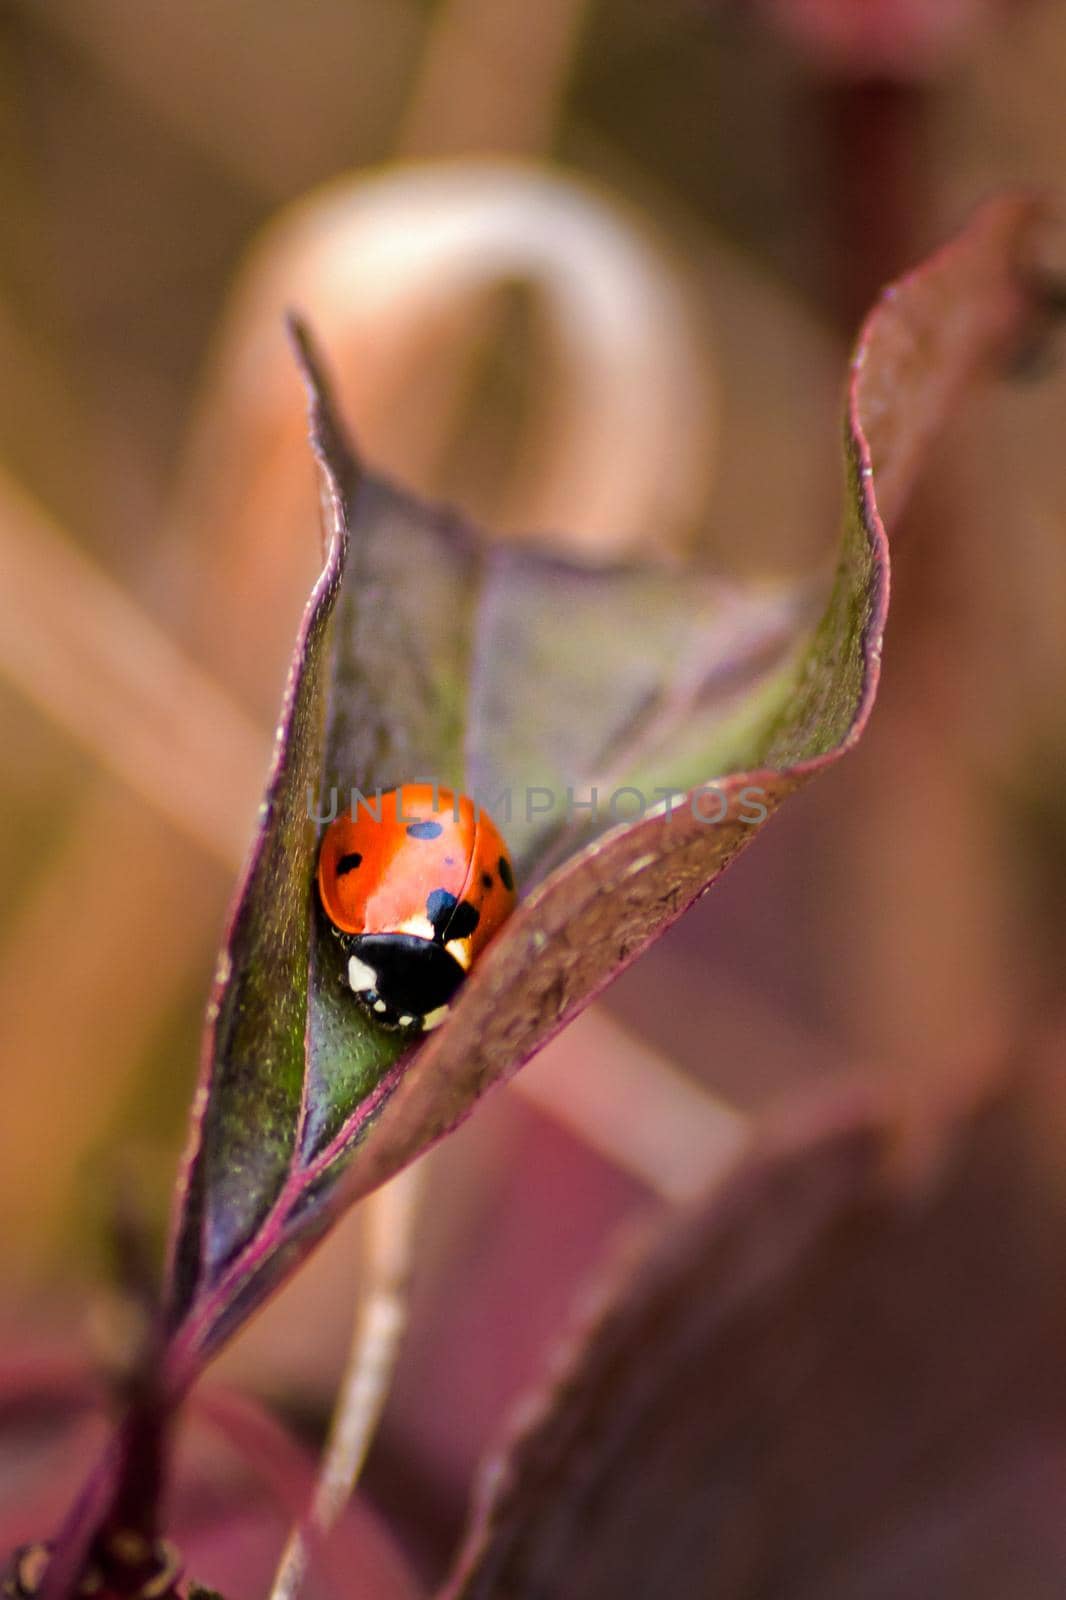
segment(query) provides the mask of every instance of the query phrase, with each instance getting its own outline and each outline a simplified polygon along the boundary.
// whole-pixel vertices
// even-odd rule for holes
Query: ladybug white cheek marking
[[[377,984],[377,975],[374,970],[355,956],[349,959],[348,978],[351,989],[357,994],[373,990]]]
[[[398,924],[396,931],[432,941],[435,935],[433,926],[425,915],[416,915]]]
[[[447,942],[444,947],[448,952],[467,973],[470,969],[472,961],[471,940],[468,936],[461,939],[454,939]]]
[[[429,1032],[440,1026],[446,1019],[450,1011],[450,1006],[445,1004],[426,1014],[422,1019],[421,1025],[423,1032]]]

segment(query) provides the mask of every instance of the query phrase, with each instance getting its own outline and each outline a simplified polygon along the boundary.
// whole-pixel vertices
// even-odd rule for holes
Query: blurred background
[[[114,1266],[109,1219],[124,1206],[160,1248],[196,1065],[202,1010],[235,871],[253,819],[291,644],[318,558],[316,490],[304,437],[304,399],[280,326],[285,306],[302,309],[327,350],[362,454],[422,493],[447,497],[505,537],[529,528],[561,533],[598,554],[696,552],[743,581],[807,576],[833,556],[838,515],[840,394],[849,341],[879,286],[952,231],[980,198],[1009,183],[1054,186],[1066,166],[1066,13],[1055,3],[642,0],[225,0],[5,0],[0,6],[0,1005],[0,1237],[4,1347],[92,1348],[98,1297]],[[597,1151],[568,1106],[567,1079],[592,1072],[609,1098],[616,1049],[739,1110],[758,1111],[834,1073],[891,1073],[914,1094],[999,1057],[1054,1012],[1063,950],[1058,915],[1066,866],[1066,559],[1062,379],[986,390],[949,433],[898,534],[883,693],[861,751],[787,808],[754,850],[578,1024],[432,1156],[409,1339],[364,1489],[424,1576],[439,1575],[458,1534],[474,1468],[514,1397],[535,1377],[618,1225],[663,1203],[622,1154]],[[312,1443],[321,1436],[347,1340],[359,1269],[351,1220],[220,1363]],[[276,1551],[251,1514],[239,1554],[230,1532],[197,1575],[256,1593]],[[0,1484],[22,1493],[26,1446],[0,1468]],[[239,1467],[215,1462],[239,1504]]]

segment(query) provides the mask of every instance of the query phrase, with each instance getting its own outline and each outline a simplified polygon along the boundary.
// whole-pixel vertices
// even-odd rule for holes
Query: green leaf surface
[[[959,240],[887,295],[865,327],[853,365],[847,414],[845,516],[839,565],[819,622],[812,623],[809,592],[734,585],[698,566],[591,567],[534,544],[498,545],[452,514],[421,504],[357,466],[306,333],[297,340],[312,396],[312,437],[322,475],[328,555],[301,629],[259,834],[239,893],[211,1007],[193,1143],[182,1190],[170,1274],[170,1381],[179,1389],[313,1245],[347,1203],[381,1183],[464,1117],[484,1088],[508,1076],[712,883],[785,796],[835,760],[862,735],[876,692],[889,585],[883,515],[894,515],[923,450],[968,377],[1004,353],[1029,312],[1017,263],[1036,213],[1028,201],[988,206]],[[423,1042],[405,1043],[368,1022],[345,987],[341,952],[318,910],[313,883],[319,829],[309,815],[336,785],[342,809],[353,786],[364,793],[427,777],[474,792],[492,811],[515,854],[522,902],[463,988],[447,1024]],[[602,801],[621,787],[690,791],[716,783],[728,808],[662,800],[631,820],[566,807],[596,786]],[[535,788],[555,795],[550,812],[526,803]]]

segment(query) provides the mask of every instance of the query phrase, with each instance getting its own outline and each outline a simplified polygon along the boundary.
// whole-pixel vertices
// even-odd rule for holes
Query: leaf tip
[[[291,307],[284,314],[285,328],[309,397],[309,430],[312,447],[327,473],[350,492],[361,472],[358,454],[341,419],[334,393],[334,388],[319,346],[309,321],[301,310]]]

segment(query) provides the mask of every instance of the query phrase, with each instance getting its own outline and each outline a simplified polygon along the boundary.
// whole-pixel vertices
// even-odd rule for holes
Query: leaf
[[[238,898],[211,1005],[202,1082],[171,1262],[169,1381],[177,1392],[306,1253],[348,1202],[381,1183],[464,1117],[485,1087],[509,1075],[712,883],[785,796],[830,765],[862,735],[876,692],[889,585],[883,514],[893,516],[930,437],[973,370],[1002,356],[1023,325],[1028,299],[1014,266],[1038,212],[1031,201],[1004,201],[985,209],[958,242],[888,294],[865,328],[853,365],[846,435],[847,507],[839,567],[821,622],[809,631],[803,595],[733,586],[698,567],[588,567],[544,547],[497,546],[455,516],[425,506],[360,470],[349,450],[306,333],[298,342],[312,397],[312,438],[322,472],[328,555],[302,625],[260,830]],[[365,792],[428,776],[477,793],[503,828],[515,855],[523,903],[483,957],[440,1032],[408,1048],[364,1019],[344,987],[340,948],[324,926],[312,891],[317,835],[306,796]],[[579,796],[589,787],[685,790],[687,798],[630,822],[564,811],[567,786]],[[690,795],[717,779],[729,809],[720,823],[714,803],[694,811]],[[535,816],[521,798],[538,785],[560,797],[551,815]],[[508,789],[516,799],[509,820],[493,799]]]
[[[935,1594],[941,1600],[1043,1600],[1066,1590],[1060,1463],[1066,1436],[1066,1387],[1060,1355],[1066,1331],[1066,1190],[1060,1178],[1066,1111],[1058,1061],[908,1122],[887,1093],[846,1091],[767,1136],[701,1212],[665,1229],[556,1377],[553,1389],[486,1479],[486,1496],[444,1600],[597,1600],[638,1593],[645,1600],[846,1600]]]

